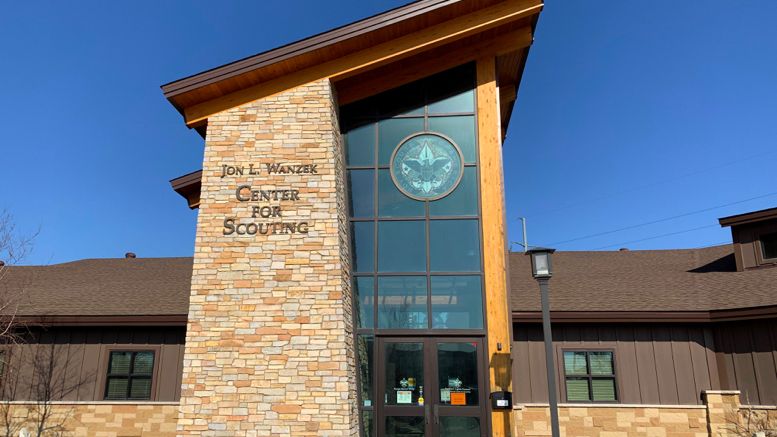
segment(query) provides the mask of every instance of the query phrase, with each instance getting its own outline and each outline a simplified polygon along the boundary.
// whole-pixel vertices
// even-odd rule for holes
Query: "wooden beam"
[[[482,236],[488,340],[489,370],[489,391],[512,391],[511,352],[512,341],[510,312],[507,285],[507,244],[505,220],[504,189],[499,98],[496,76],[496,60],[494,56],[477,59],[477,108],[480,188],[482,208]],[[500,437],[510,437],[512,433],[512,410],[498,410],[491,413],[492,435]]]
[[[184,110],[186,123],[190,126],[201,121],[218,112],[320,79],[328,77],[335,81],[343,79],[362,71],[379,67],[386,64],[505,24],[540,12],[543,5],[541,0],[510,0],[386,42],[327,62],[292,73],[264,83],[257,84],[212,100],[200,103]]]
[[[338,103],[344,105],[417,80],[427,76],[441,72],[484,56],[497,56],[518,49],[528,47],[533,41],[532,30],[529,26],[505,33],[496,37],[471,43],[460,41],[434,49],[367,72],[357,76],[353,76],[335,83],[338,94]]]

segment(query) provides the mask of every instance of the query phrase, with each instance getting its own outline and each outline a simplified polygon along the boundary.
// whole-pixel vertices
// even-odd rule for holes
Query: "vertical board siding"
[[[102,393],[98,393],[97,382],[98,374],[98,370],[100,366],[100,356],[102,337],[107,332],[98,328],[96,329],[85,329],[86,342],[84,348],[83,363],[81,367],[81,374],[82,384],[78,389],[78,400],[85,400],[102,399]]]
[[[705,341],[704,330],[701,328],[693,327],[688,329],[688,343],[690,355],[692,363],[693,375],[693,381],[695,388],[695,392],[699,397],[704,390],[716,388],[712,386],[711,377],[714,373],[709,367],[707,349],[705,346]]]
[[[777,319],[721,323],[714,327],[714,337],[716,345],[716,363],[719,367],[721,389],[737,389],[741,391],[742,404],[777,405],[777,334]]]
[[[659,396],[659,404],[679,404],[677,381],[677,377],[674,367],[674,359],[671,344],[671,337],[669,328],[662,326],[652,328],[652,341],[654,352],[654,357],[656,364],[656,372],[658,380]]]
[[[659,388],[654,348],[652,334],[650,329],[638,328],[634,328],[635,336],[635,345],[638,365],[637,369],[641,403],[652,404],[660,404]],[[631,384],[629,380],[624,380],[621,385]]]
[[[615,378],[627,381],[633,381],[633,383],[625,384],[618,384],[618,390],[621,402],[628,403],[642,403],[642,397],[640,392],[639,369],[639,362],[636,351],[636,343],[634,339],[634,330],[628,326],[616,331],[618,334],[616,352],[616,358],[619,368],[623,375],[619,375]]]
[[[513,357],[513,383],[516,399],[532,399],[532,394],[531,379],[527,376],[530,374],[529,367],[529,356],[528,337],[527,330],[516,329],[514,333],[514,344],[512,349]]]
[[[554,345],[557,359],[556,368],[559,381],[560,400],[565,401],[563,374],[563,349],[613,349],[615,354],[617,392],[621,403],[661,404],[701,404],[701,391],[712,387],[710,382],[718,377],[709,373],[718,366],[709,366],[708,357],[712,357],[712,345],[705,334],[710,328],[697,326],[675,325],[600,325],[554,325]],[[514,381],[518,388],[515,403],[548,402],[541,324],[514,324],[514,334],[515,339],[513,367]]]
[[[79,400],[80,388],[83,382],[83,363],[85,351],[86,332],[82,329],[72,329],[70,339],[70,345],[68,349],[68,359],[70,363],[68,371],[67,383],[74,387],[64,396],[64,400],[69,400],[74,401]]]
[[[758,390],[757,379],[755,374],[754,361],[752,353],[753,350],[748,325],[735,324],[728,330],[732,338],[733,352],[732,350],[733,363],[737,388],[742,391],[741,396],[741,401],[745,404],[756,404],[760,403],[760,398],[758,395]]]
[[[675,327],[671,329],[671,335],[672,339],[671,344],[675,378],[677,382],[677,388],[678,404],[694,404],[700,393],[696,386],[694,374],[695,370],[693,364],[691,353],[689,337],[689,333],[694,328],[681,328]]]
[[[534,402],[549,402],[547,390],[547,373],[544,352],[544,344],[541,329],[528,330],[528,354],[529,366],[527,376],[531,384],[532,398]]]
[[[103,399],[102,387],[107,362],[106,345],[161,346],[159,356],[154,358],[159,361],[155,397],[156,401],[174,401],[180,399],[180,384],[184,335],[185,327],[164,327],[152,328],[58,327],[45,329],[35,328],[19,343],[11,347],[3,397],[11,400],[26,401],[38,399],[42,391],[48,389],[50,400],[91,401]]]

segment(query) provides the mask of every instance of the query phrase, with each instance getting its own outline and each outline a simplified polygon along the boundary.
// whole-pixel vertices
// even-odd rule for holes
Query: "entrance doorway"
[[[378,437],[411,437],[421,436],[444,437],[485,437],[488,425],[485,415],[488,411],[484,370],[484,355],[482,338],[472,337],[426,337],[422,338],[406,337],[378,337],[376,341],[377,355],[377,375],[376,418]]]

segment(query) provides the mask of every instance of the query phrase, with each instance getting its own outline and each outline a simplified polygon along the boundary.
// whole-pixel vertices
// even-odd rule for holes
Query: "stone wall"
[[[559,406],[559,420],[561,435],[573,437],[606,436],[610,437],[649,436],[708,437],[707,429],[706,408],[702,406],[677,407],[608,405],[589,406],[581,404]],[[516,436],[528,436],[551,435],[549,410],[547,406],[527,405],[515,409]]]
[[[777,406],[753,406],[741,405],[739,391],[708,390],[704,394],[705,405],[673,405],[581,404],[560,404],[559,409],[560,435],[572,437],[616,437],[639,436],[686,437],[721,437],[750,436],[759,431],[770,428],[777,434]],[[549,408],[547,404],[525,404],[516,406],[514,411],[515,425],[514,436],[551,436]]]
[[[772,431],[764,437],[777,436],[777,406],[740,405],[740,391],[736,390],[717,390],[704,392],[704,399],[707,406],[709,428],[712,436],[732,437],[737,436],[752,436],[763,431]]]
[[[198,218],[178,430],[180,435],[233,436],[355,436],[358,424],[350,294],[348,225],[345,197],[345,181],[335,99],[329,80],[321,80],[220,113],[209,118],[203,166],[201,198]],[[292,230],[282,225],[268,232],[267,223],[306,223]],[[269,173],[268,164],[292,165],[289,171]],[[251,194],[255,190],[281,190],[277,198],[265,199],[263,193]],[[229,217],[242,226],[243,234],[225,226]],[[264,217],[253,208],[268,207],[273,216]],[[249,187],[236,192],[243,184]]]
[[[44,407],[50,418],[43,423],[50,430],[46,435],[64,435],[76,437],[172,437],[176,435],[176,420],[178,413],[178,403],[111,403],[107,402],[95,403],[79,403],[53,402]],[[41,422],[39,418],[44,410],[43,406],[32,403],[14,402],[0,405],[0,434],[5,435],[9,430],[11,435],[17,436],[25,427],[32,435],[36,435],[35,430]]]

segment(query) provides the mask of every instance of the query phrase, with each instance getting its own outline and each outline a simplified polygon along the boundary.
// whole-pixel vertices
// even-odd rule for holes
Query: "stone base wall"
[[[614,437],[642,436],[708,437],[706,410],[704,406],[688,408],[683,407],[633,406],[560,406],[559,415],[560,431],[562,436],[587,437],[603,436]],[[551,435],[549,407],[545,406],[526,405],[515,410],[516,436],[534,436]]]
[[[616,437],[639,436],[682,437],[720,437],[751,436],[760,431],[773,430],[774,434],[765,434],[765,436],[777,435],[777,406],[749,406],[740,404],[739,391],[717,391],[704,392],[705,405],[691,406],[603,404],[563,404],[559,406],[559,425],[561,435],[571,437]],[[550,413],[547,404],[517,405],[514,411],[515,426],[514,436],[551,436]]]
[[[36,435],[36,430],[41,421],[41,413],[45,413],[48,418],[43,424],[49,431],[43,435],[63,435],[77,437],[172,437],[176,435],[176,425],[179,403],[73,403],[57,402],[45,406],[32,403],[13,403],[0,404],[0,435],[19,435],[25,428],[32,435]]]

